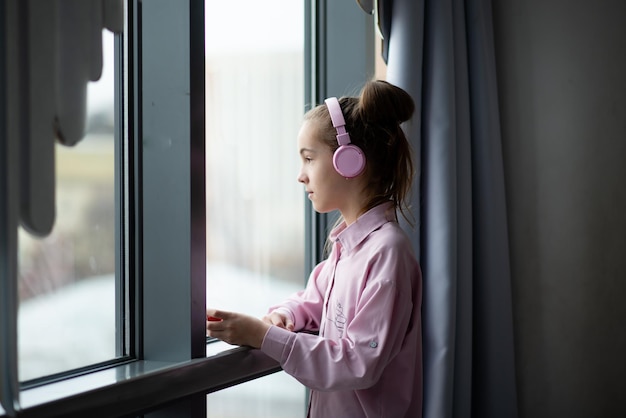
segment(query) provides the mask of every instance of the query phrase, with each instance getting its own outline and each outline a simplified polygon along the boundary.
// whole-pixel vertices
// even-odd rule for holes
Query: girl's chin
[[[314,201],[312,205],[315,211],[322,214],[325,213],[329,213],[335,210],[335,208],[321,207],[323,206],[317,205]]]

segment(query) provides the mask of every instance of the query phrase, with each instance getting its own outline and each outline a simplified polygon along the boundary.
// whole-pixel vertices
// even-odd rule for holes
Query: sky
[[[301,49],[304,41],[304,0],[271,0],[265,1],[243,0],[206,0],[205,6],[206,46],[207,53],[228,51],[233,52],[262,48],[266,50],[281,49]]]

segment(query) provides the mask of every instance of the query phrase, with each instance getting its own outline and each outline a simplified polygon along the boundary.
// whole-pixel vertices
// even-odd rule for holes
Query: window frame
[[[16,336],[17,308],[6,304],[0,311],[0,348],[4,354],[0,364],[0,399],[5,406],[18,399],[21,417],[117,416],[146,413],[150,417],[200,417],[206,415],[206,394],[279,371],[278,364],[258,350],[232,347],[220,342],[211,343],[213,354],[208,356],[205,334],[205,253],[204,122],[204,0],[171,1],[167,0],[126,0],[125,38],[117,40],[117,48],[128,56],[116,71],[123,73],[124,86],[117,86],[126,98],[116,101],[117,119],[125,126],[123,140],[126,145],[116,157],[116,172],[127,174],[115,180],[124,188],[116,205],[119,211],[118,225],[124,225],[116,249],[126,262],[119,265],[116,277],[125,277],[117,289],[119,301],[117,322],[124,330],[125,337],[117,342],[122,357],[118,360],[69,372],[60,378],[44,378],[35,385],[21,388],[17,381],[17,350],[10,336]],[[374,75],[374,29],[372,17],[362,12],[355,3],[305,0],[305,103],[317,104],[330,95],[355,94],[357,88]],[[306,256],[305,261],[307,271],[323,258],[322,247],[333,216],[316,214],[308,200],[305,209]],[[11,156],[6,150],[8,100],[7,79],[8,52],[3,43],[0,47],[0,112],[1,158]],[[0,255],[8,260],[8,269],[0,270],[0,291],[6,297],[16,293],[16,265],[10,247]],[[5,196],[10,189],[4,181],[0,186],[0,233],[3,244],[10,243],[13,222]],[[0,35],[14,29],[0,22]],[[0,406],[0,417],[11,415]]]

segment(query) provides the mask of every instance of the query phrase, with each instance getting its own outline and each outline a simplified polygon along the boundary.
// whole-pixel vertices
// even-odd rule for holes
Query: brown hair
[[[413,225],[413,219],[410,215],[408,200],[413,180],[414,170],[411,147],[400,125],[412,117],[415,107],[413,99],[406,91],[385,81],[376,80],[367,82],[358,97],[341,97],[339,101],[346,124],[346,129],[350,135],[351,142],[363,150],[366,160],[365,174],[370,187],[365,211],[387,201],[393,202],[395,209],[399,210],[408,223]],[[336,137],[336,132],[332,125],[326,105],[320,105],[307,112],[304,119],[317,122],[322,139],[333,152],[339,147]]]

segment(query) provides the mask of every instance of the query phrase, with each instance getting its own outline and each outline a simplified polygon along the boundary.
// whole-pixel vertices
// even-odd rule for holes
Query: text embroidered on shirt
[[[328,318],[328,322],[329,321],[334,324],[339,333],[339,336],[342,338],[345,327],[347,320],[346,316],[344,315],[344,311],[343,306],[340,301],[335,301],[335,319]]]

